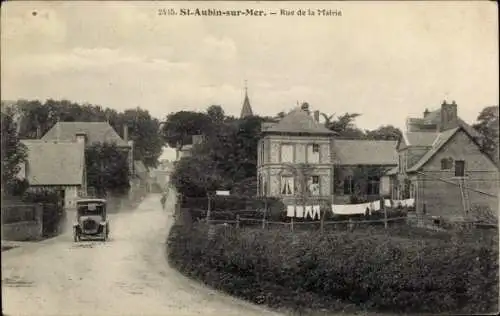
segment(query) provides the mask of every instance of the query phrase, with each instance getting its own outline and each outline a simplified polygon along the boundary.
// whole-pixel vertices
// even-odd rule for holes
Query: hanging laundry
[[[297,205],[295,208],[296,214],[294,215],[299,218],[303,218],[304,216],[304,208],[303,206]]]
[[[313,214],[312,207],[311,205],[307,205],[309,206],[305,206],[305,211],[304,218],[313,218]]]
[[[415,203],[415,199],[413,198],[409,198],[411,199],[406,199],[405,202],[406,207],[413,207]]]
[[[295,217],[295,206],[293,205],[288,205],[287,208],[287,217]]]
[[[343,215],[365,214],[365,211],[369,204],[370,203],[364,203],[366,204],[361,204],[341,205],[332,205],[333,212],[334,214]]]
[[[384,201],[384,206],[387,207],[392,207],[391,200],[387,199],[385,200]]]
[[[320,205],[315,205],[313,206],[312,207],[312,218],[314,219],[318,218],[318,219],[322,218],[319,216],[321,215],[320,210]]]
[[[380,201],[375,201],[370,203],[370,210],[373,211],[379,211],[381,209],[380,205]]]

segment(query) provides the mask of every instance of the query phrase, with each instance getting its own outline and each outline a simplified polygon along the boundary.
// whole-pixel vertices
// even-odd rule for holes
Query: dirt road
[[[2,253],[2,295],[4,315],[169,315],[175,316],[190,315],[278,315],[245,302],[240,301],[215,291],[186,278],[168,266],[165,256],[165,241],[172,219],[170,211],[173,199],[169,198],[166,212],[161,210],[159,195],[149,195],[135,212],[111,215],[111,233],[109,242],[85,241],[74,243],[70,232],[53,239],[38,243],[32,243]]]

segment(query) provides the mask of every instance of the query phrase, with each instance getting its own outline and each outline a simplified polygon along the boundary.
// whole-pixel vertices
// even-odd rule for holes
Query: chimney
[[[454,100],[451,104],[447,104],[445,100],[441,106],[440,132],[455,128],[458,126],[457,104],[456,104]]]
[[[84,143],[82,144],[86,145],[86,142],[87,138],[86,133],[82,132],[78,132],[77,134],[76,132],[76,141],[79,143]]]
[[[309,105],[307,102],[304,102],[303,104],[302,102],[301,109],[304,111],[308,114],[310,114]]]
[[[423,114],[423,116],[425,119],[430,112],[427,108],[426,108]]]
[[[123,127],[123,138],[125,142],[128,142],[128,126],[125,124]]]
[[[320,122],[319,121],[320,112],[317,110],[313,112],[314,114],[314,119],[316,122]]]

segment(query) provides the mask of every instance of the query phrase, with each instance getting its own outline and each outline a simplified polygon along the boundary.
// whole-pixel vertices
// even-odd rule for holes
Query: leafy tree
[[[206,134],[210,134],[212,125],[211,120],[207,114],[189,111],[180,111],[178,112],[169,114],[166,119],[162,127],[162,134],[165,141],[170,147],[174,148],[181,147],[186,144],[190,144],[192,135]]]
[[[366,130],[366,137],[367,139],[376,140],[398,140],[402,135],[402,134],[401,130],[391,125],[385,125],[371,131]]]
[[[151,117],[149,111],[136,107],[138,108],[125,110],[123,113],[119,113],[110,123],[119,134],[123,137],[123,129],[125,125],[128,127],[129,133],[129,139],[134,141],[134,160],[142,160],[146,166],[152,167],[156,167],[158,163],[158,159],[161,155],[164,142],[159,132],[160,124],[156,118]],[[111,116],[114,113],[107,113]]]
[[[11,107],[2,108],[1,117],[1,137],[2,177],[2,195],[5,193],[11,195],[21,195],[26,188],[26,181],[20,181],[17,177],[21,167],[21,164],[25,162],[27,158],[27,148],[19,140],[17,133],[17,126],[14,117],[14,109]]]
[[[107,193],[126,193],[130,186],[129,181],[129,166],[127,156],[127,152],[120,149],[114,144],[103,143],[105,144],[94,144],[85,150],[85,157],[87,165],[87,178],[88,188],[93,187],[98,195],[103,196]]]
[[[221,188],[222,180],[218,171],[218,166],[216,162],[210,159],[210,157],[201,155],[194,155],[190,157],[184,157],[179,161],[177,163],[171,178],[172,184],[177,188],[178,192],[185,196],[196,197],[206,197],[208,192]]]
[[[219,123],[225,120],[225,115],[224,111],[220,105],[211,105],[207,110],[207,114],[208,116],[213,122],[218,123]]]
[[[477,123],[473,125],[476,130],[483,135],[483,139],[481,140],[481,144],[482,150],[493,158],[494,158],[497,163],[499,160],[499,155],[498,151],[499,145],[499,106],[488,106],[483,109],[480,113],[477,118]]]
[[[356,139],[363,139],[365,136],[363,131],[357,128],[354,122],[356,118],[362,114],[356,113],[346,113],[343,115],[339,116],[333,121],[333,115],[329,116],[323,113],[323,118],[324,116],[326,121],[324,126],[335,132],[337,136],[341,138]]]

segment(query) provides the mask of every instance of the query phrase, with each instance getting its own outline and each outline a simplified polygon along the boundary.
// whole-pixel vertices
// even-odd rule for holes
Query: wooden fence
[[[236,220],[223,220],[205,219],[201,221],[216,225],[219,224],[234,225],[238,228],[244,225],[247,226],[246,223],[253,223],[253,226],[260,226],[264,229],[273,225],[277,225],[285,227],[289,227],[292,232],[299,226],[319,226],[321,227],[331,225],[339,226],[340,225],[345,226],[349,229],[353,229],[360,226],[360,224],[383,224],[386,229],[389,223],[398,222],[405,222],[406,224],[407,217],[400,217],[386,218],[378,220],[352,220],[352,219],[344,221],[321,221],[319,220],[315,221],[295,222],[293,219],[289,222],[273,221],[269,221],[265,219],[246,218],[236,215]]]

